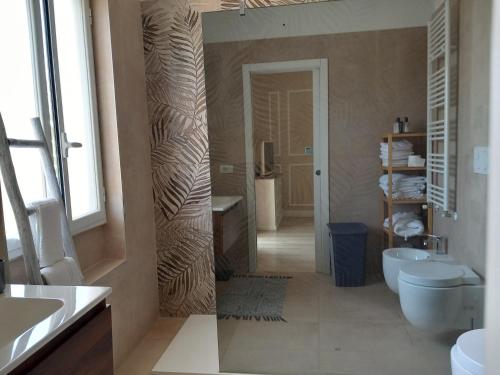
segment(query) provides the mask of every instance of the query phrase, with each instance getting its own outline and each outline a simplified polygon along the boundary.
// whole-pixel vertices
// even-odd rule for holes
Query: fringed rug
[[[226,319],[249,320],[272,322],[286,322],[283,316],[283,308],[288,282],[292,278],[288,276],[272,275],[233,275],[232,277],[217,296],[217,315],[219,320]]]

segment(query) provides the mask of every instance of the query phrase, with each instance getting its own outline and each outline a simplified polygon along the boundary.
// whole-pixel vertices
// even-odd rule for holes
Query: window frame
[[[50,105],[47,94],[49,92],[48,87],[48,83],[46,78],[45,55],[44,39],[42,21],[42,16],[40,7],[32,0],[25,0],[27,5],[30,39],[32,51],[32,66],[34,79],[33,83],[35,87],[37,95],[37,107],[39,115],[45,134],[48,139],[52,139],[52,130],[50,124]],[[49,151],[52,155],[53,147],[52,142],[48,142]]]
[[[44,37],[43,33],[41,9],[37,4],[36,0],[24,0],[26,5],[29,39],[31,50],[31,67],[33,75],[33,85],[36,95],[35,99],[37,111],[45,134],[48,139],[52,139],[52,131],[50,125],[50,106],[47,94],[48,92],[48,83],[46,78]],[[8,258],[11,261],[23,256],[21,243],[19,239],[11,239],[10,245],[6,233],[4,232],[6,242]],[[5,216],[2,211],[2,226],[5,232]],[[51,142],[48,142],[49,151],[52,153],[53,146]],[[6,208],[2,202],[2,210]]]
[[[91,117],[91,129],[93,148],[92,152],[94,164],[98,210],[74,220],[72,219],[71,198],[67,159],[62,156],[62,134],[64,134],[64,121],[58,62],[55,17],[53,0],[25,0],[27,5],[29,30],[32,53],[31,64],[32,66],[37,108],[45,134],[50,152],[53,157],[72,235],[84,232],[103,225],[107,222],[101,152],[94,59],[92,37],[92,21],[89,0],[80,0],[82,12],[82,24],[84,28],[83,40],[86,69],[89,91],[89,109]],[[14,258],[20,254],[19,249],[9,250],[9,257]]]
[[[44,8],[45,33],[40,29],[42,37],[47,38],[50,45],[47,49],[47,56],[51,78],[52,89],[48,92],[52,95],[54,119],[54,133],[57,146],[56,153],[51,153],[57,157],[57,165],[59,169],[61,189],[72,234],[78,234],[105,224],[107,220],[105,205],[105,194],[102,165],[96,86],[96,81],[92,37],[92,22],[90,5],[88,0],[79,0],[82,8],[82,23],[84,27],[83,41],[86,59],[86,68],[89,90],[88,94],[90,98],[91,129],[93,145],[93,158],[97,190],[97,198],[98,210],[76,219],[72,219],[71,194],[69,182],[68,163],[62,152],[62,136],[65,132],[62,100],[57,53],[57,47],[55,17],[53,0],[41,0],[41,4]]]

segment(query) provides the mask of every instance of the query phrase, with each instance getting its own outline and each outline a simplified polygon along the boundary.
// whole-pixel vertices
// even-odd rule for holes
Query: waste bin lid
[[[367,225],[360,223],[329,223],[327,225],[332,235],[344,235],[363,234],[367,234],[368,230]]]

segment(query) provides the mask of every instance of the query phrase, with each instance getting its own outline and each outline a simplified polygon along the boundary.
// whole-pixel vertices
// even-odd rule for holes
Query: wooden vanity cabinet
[[[113,374],[113,351],[112,340],[111,307],[106,305],[104,300],[40,349],[9,374],[52,375],[102,375]]]

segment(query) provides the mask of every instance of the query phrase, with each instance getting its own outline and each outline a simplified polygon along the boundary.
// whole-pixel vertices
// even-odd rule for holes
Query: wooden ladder
[[[35,136],[34,140],[13,139],[7,137],[6,130],[0,113],[0,167],[5,187],[13,210],[20,239],[26,272],[29,284],[40,285],[44,285],[40,270],[39,262],[34,243],[33,237],[29,220],[29,216],[36,212],[26,209],[17,180],[10,150],[12,148],[35,148],[40,150],[46,185],[49,194],[57,201],[62,214],[66,220],[61,220],[63,244],[65,255],[73,258],[81,271],[68,222],[59,183],[57,179],[56,172],[39,117],[31,119],[31,123]]]

